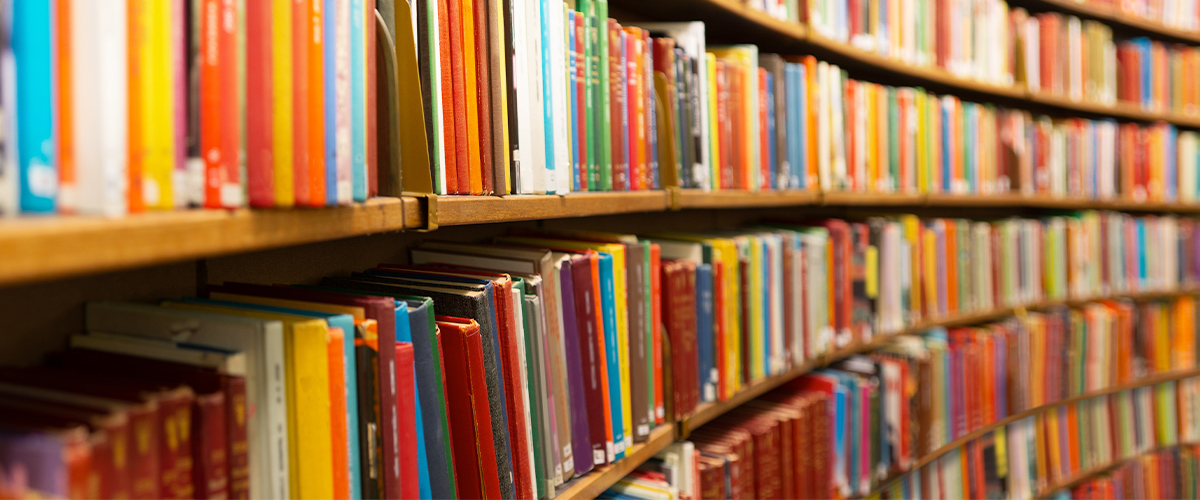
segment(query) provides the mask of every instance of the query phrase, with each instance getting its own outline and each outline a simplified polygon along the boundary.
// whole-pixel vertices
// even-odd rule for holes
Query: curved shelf
[[[1172,445],[1157,447],[1147,451],[1135,454],[1129,457],[1119,459],[1112,462],[1080,471],[1059,482],[1049,485],[1035,496],[1040,499],[1048,498],[1056,491],[1072,488],[1101,474],[1111,471],[1124,464],[1158,452],[1185,446],[1196,446],[1200,443],[1186,442],[1180,442]]]
[[[584,498],[595,498],[639,466],[672,443],[675,439],[675,430],[673,424],[667,423],[658,426],[651,431],[649,439],[643,443],[636,444],[627,450],[625,458],[611,465],[595,469],[587,474],[567,482],[556,490],[555,500],[568,500]]]
[[[1022,85],[999,85],[956,75],[938,66],[914,66],[899,60],[881,56],[827,37],[804,25],[780,20],[731,0],[661,0],[653,2],[643,2],[636,0],[611,0],[614,5],[658,19],[691,20],[711,20],[709,38],[732,39],[744,43],[755,43],[767,50],[785,53],[808,53],[816,49],[818,57],[851,69],[864,69],[874,73],[884,72],[891,75],[894,83],[906,85],[928,85],[940,90],[948,90],[969,101],[980,97],[1014,104],[1018,107],[1039,109],[1052,108],[1062,111],[1144,122],[1166,122],[1187,128],[1200,128],[1200,117],[1171,112],[1146,111],[1131,103],[1104,104],[1073,100],[1064,96],[1048,95],[1027,89]],[[1095,7],[1066,0],[1025,0],[1017,2],[1070,12],[1166,37],[1200,44],[1200,34],[1167,28],[1152,22],[1121,14],[1112,9]],[[872,76],[865,79],[884,84]]]
[[[1116,294],[1085,299],[1051,300],[1023,306],[1001,308],[990,311],[969,313],[942,319],[932,320],[893,332],[878,334],[870,341],[846,346],[794,367],[783,373],[754,381],[744,386],[740,391],[724,401],[702,403],[689,415],[678,422],[680,437],[686,437],[690,431],[751,400],[784,384],[797,377],[845,358],[880,348],[898,336],[916,334],[938,327],[955,327],[994,321],[1019,314],[1025,310],[1039,310],[1062,306],[1076,306],[1099,300],[1129,299],[1140,301],[1200,293],[1200,288],[1187,288],[1179,290],[1125,294]],[[1195,374],[1200,374],[1198,367]]]
[[[939,448],[915,461],[908,471],[890,477],[865,496],[868,497],[887,490],[895,481],[931,463],[942,456],[972,441],[1009,424],[1037,414],[1041,412],[1084,400],[1148,386],[1200,376],[1200,367],[1190,369],[1156,374],[1131,382],[1080,394],[1061,400],[1034,407],[981,427]],[[1098,472],[1094,471],[1086,474],[1080,474],[1081,480]],[[1047,491],[1054,491],[1065,486],[1057,486]]]

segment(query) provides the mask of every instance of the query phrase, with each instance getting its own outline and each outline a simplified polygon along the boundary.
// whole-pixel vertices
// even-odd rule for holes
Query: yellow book
[[[927,140],[923,136],[918,136],[916,147],[916,166],[917,184],[918,192],[925,194],[929,192],[929,175],[930,169],[927,144]],[[928,126],[928,116],[927,93],[920,91],[915,92],[915,104],[914,108],[917,119],[917,130],[927,135],[931,132]]]
[[[467,79],[465,87],[466,107],[468,128],[467,139],[470,180],[470,194],[483,194],[481,153],[486,154],[490,153],[490,147],[488,152],[481,152],[481,142],[479,126],[479,119],[480,113],[478,101],[478,92],[488,92],[487,88],[480,88],[476,79],[476,50],[463,50],[461,54]],[[476,21],[473,14],[473,0],[449,0],[453,1],[461,1],[461,33],[464,47],[475,48],[477,43],[487,45],[485,40],[476,41],[474,27]],[[608,40],[603,35],[602,40]]]
[[[632,445],[632,415],[629,370],[629,351],[628,304],[625,248],[623,244],[615,243],[602,243],[532,237],[509,236],[497,238],[497,242],[577,250],[592,250],[611,254],[613,259],[614,281],[614,299],[616,312],[618,360],[619,364],[624,435],[624,443],[616,444],[618,453]]]
[[[288,398],[289,486],[294,499],[333,499],[333,459],[329,383],[329,366],[327,340],[329,333],[326,321],[302,316],[199,303],[166,301],[161,304],[167,307],[246,317],[281,321],[284,326],[285,372]]]
[[[1046,443],[1049,438],[1047,430],[1047,420],[1045,411],[1036,415],[1034,428],[1036,436],[1034,442],[1037,443],[1035,456],[1036,462],[1037,485],[1035,489],[1040,491],[1048,482],[1048,475],[1050,467],[1048,461],[1047,451],[1045,446],[1041,446],[1041,443]]]
[[[130,21],[131,25],[140,25],[146,35],[145,43],[131,51],[130,56],[138,59],[137,66],[143,70],[130,92],[129,99],[137,101],[137,106],[131,106],[140,116],[135,119],[140,125],[140,143],[129,154],[139,154],[142,167],[142,200],[147,209],[174,209],[173,189],[175,156],[175,105],[174,94],[176,87],[173,69],[180,55],[173,55],[171,29],[179,24],[174,22],[171,2],[132,0],[142,5],[129,11],[139,17]]]
[[[921,268],[924,274],[924,278],[922,281],[926,286],[926,290],[922,291],[929,300],[925,310],[932,319],[941,316],[937,291],[937,255],[936,236],[934,231],[930,230],[922,230],[922,264]]]
[[[920,285],[923,266],[921,264],[921,227],[919,218],[911,214],[906,214],[899,217],[904,230],[904,237],[910,249],[911,257],[910,267],[911,271],[909,290],[908,319],[906,318],[909,324],[917,323],[921,318],[923,307],[921,302],[922,294]]]
[[[1155,309],[1156,328],[1155,355],[1154,365],[1157,372],[1166,372],[1171,370],[1172,346],[1171,341],[1170,318],[1165,306],[1157,305]]]
[[[1052,477],[1058,479],[1062,478],[1062,462],[1066,457],[1061,456],[1060,451],[1067,451],[1065,450],[1060,450],[1060,420],[1058,411],[1052,410],[1046,412],[1047,437],[1048,465],[1051,469]],[[1065,424],[1061,430],[1065,433]]]
[[[722,189],[720,171],[719,119],[717,111],[718,107],[716,75],[716,56],[711,53],[705,53],[709,94],[707,98],[710,112],[708,113],[709,121],[710,155],[710,169],[711,189]]]
[[[750,336],[751,379],[758,379],[766,376],[765,339],[767,334],[764,323],[764,306],[767,299],[763,292],[764,285],[763,280],[763,254],[764,250],[762,240],[752,235],[743,236],[734,239],[739,242],[739,249],[746,258],[750,275],[747,280],[750,287],[750,331],[745,333]]]
[[[291,207],[295,204],[293,170],[294,164],[293,109],[293,61],[292,0],[272,0],[272,50],[273,120],[272,147],[274,178],[274,194],[275,202],[278,207]]]
[[[1192,296],[1183,296],[1176,299],[1173,305],[1175,310],[1174,323],[1175,327],[1172,352],[1173,356],[1171,367],[1176,370],[1190,368],[1195,365],[1195,339],[1194,335],[1195,323],[1195,302]]]

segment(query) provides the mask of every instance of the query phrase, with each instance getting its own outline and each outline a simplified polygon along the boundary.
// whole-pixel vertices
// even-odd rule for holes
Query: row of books
[[[1111,27],[1095,21],[1084,21],[1077,17],[1048,11],[1031,16],[1021,9],[1014,9],[1011,21],[1014,32],[1015,52],[1020,55],[1016,62],[1016,81],[1037,92],[1110,106],[1120,102],[1129,103],[1148,111],[1177,113],[1190,116],[1200,113],[1200,88],[1186,78],[1200,67],[1200,52],[1197,48],[1180,44],[1170,44],[1143,37],[1114,41]]]
[[[1200,5],[1194,0],[1087,0],[1089,4],[1104,8],[1113,8],[1115,13],[1136,17],[1155,22],[1167,27],[1188,31],[1200,31]]]
[[[195,207],[272,207],[340,205],[365,200],[379,191],[376,46],[403,37],[395,33],[393,0],[377,2],[390,27],[378,32],[375,0],[308,0],[293,3],[204,0],[153,1],[141,0],[43,0],[5,2],[0,51],[8,61],[3,68],[4,167],[0,169],[0,211],[9,214],[50,212],[119,215],[129,212]],[[408,20],[408,2],[403,2],[403,18]]]
[[[1194,499],[1200,497],[1200,447],[1184,445],[1174,448],[1162,450],[1128,460],[1097,478],[1091,479],[1069,489],[1062,489],[1049,497],[1055,500],[1106,500],[1123,498],[1170,499]]]
[[[1006,43],[1010,38],[1008,25],[1009,7],[1004,0],[965,1],[957,0],[927,0],[915,1],[887,0],[835,0],[808,2],[807,21],[812,30],[824,37],[917,67],[939,67],[955,75],[1001,86],[1012,85],[1011,58]]]
[[[896,423],[908,417],[905,396],[911,386],[886,380],[886,364],[867,364],[818,375],[829,380],[817,385],[800,380],[775,390],[692,432],[687,441],[678,441],[611,487],[600,498],[728,499],[747,498],[995,498],[1030,499],[1051,493],[1046,489],[1086,471],[1150,452],[1156,448],[1177,446],[1198,430],[1194,416],[1181,413],[1199,402],[1200,380],[1193,378],[1134,389],[1068,403],[1037,412],[949,450],[939,450],[939,456],[921,468],[905,473],[918,457],[891,440],[903,432]],[[874,382],[856,389],[854,383],[843,384],[872,367]]]

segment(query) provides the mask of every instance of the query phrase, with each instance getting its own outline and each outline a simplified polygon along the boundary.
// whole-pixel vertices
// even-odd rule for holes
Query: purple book
[[[566,362],[570,404],[572,447],[576,451],[573,456],[576,475],[581,475],[593,469],[593,458],[583,450],[591,450],[591,437],[588,425],[587,402],[584,391],[583,368],[580,363]],[[560,271],[560,281],[562,312],[563,316],[565,352],[578,354],[580,345],[578,326],[575,310],[573,265],[577,258],[581,265],[586,265],[586,258],[578,257],[564,261]]]
[[[27,432],[0,430],[0,483],[14,489],[10,492],[0,487],[0,494],[12,494],[18,497],[32,492],[53,497],[66,497],[68,490],[67,452],[62,436],[52,432]]]

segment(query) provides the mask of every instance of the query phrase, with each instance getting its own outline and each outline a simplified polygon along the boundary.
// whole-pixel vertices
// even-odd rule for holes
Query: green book
[[[586,165],[586,176],[580,187],[586,191],[598,191],[598,168],[596,128],[595,124],[596,108],[596,72],[599,66],[596,60],[595,5],[594,0],[578,0],[579,11],[584,17],[583,23],[584,39],[584,94],[583,99],[585,110],[585,121],[588,130],[582,130],[586,137],[586,158],[580,158]]]
[[[659,320],[655,315],[655,310],[652,303],[647,305],[645,317],[646,326],[644,339],[646,347],[647,372],[650,376],[649,388],[647,392],[650,428],[654,429],[657,414],[656,407],[656,391],[661,390],[655,384],[653,379],[654,367],[653,335],[655,322]],[[644,275],[643,291],[646,302],[652,301],[653,291],[652,281],[654,275],[651,262],[652,247],[653,242],[647,239],[639,239],[638,243],[646,247],[643,253],[644,261]]]
[[[597,72],[598,78],[596,82],[598,99],[596,105],[598,106],[595,125],[599,128],[596,134],[598,145],[598,191],[612,191],[612,149],[610,101],[609,74],[609,48],[607,31],[608,7],[607,0],[593,0],[592,4],[595,9],[594,25],[595,29],[594,39],[597,47],[597,56],[594,60],[597,65]]]

